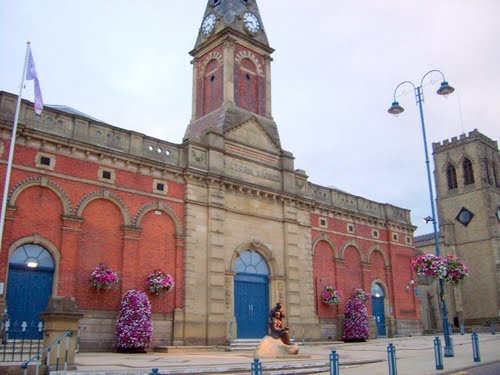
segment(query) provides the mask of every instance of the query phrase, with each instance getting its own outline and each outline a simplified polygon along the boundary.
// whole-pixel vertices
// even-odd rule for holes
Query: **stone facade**
[[[176,285],[167,295],[151,296],[155,333],[152,345],[200,345],[223,344],[234,338],[242,337],[244,318],[236,301],[246,296],[238,285],[238,278],[253,276],[238,269],[243,257],[258,254],[266,265],[265,281],[266,289],[258,304],[269,308],[277,301],[283,301],[287,314],[287,323],[299,339],[315,340],[340,338],[345,303],[356,287],[369,291],[375,283],[385,291],[383,311],[389,336],[421,332],[419,299],[402,288],[413,279],[409,264],[415,253],[412,238],[414,230],[408,210],[311,183],[305,171],[294,168],[294,154],[282,149],[277,126],[271,115],[270,66],[272,52],[263,28],[255,33],[246,32],[242,17],[233,17],[238,12],[251,12],[261,20],[255,1],[209,0],[205,16],[217,14],[215,28],[205,35],[201,30],[193,52],[193,115],[182,144],[171,143],[108,125],[65,107],[45,108],[41,116],[35,116],[30,102],[22,102],[5,231],[0,258],[0,282],[8,283],[10,255],[23,244],[38,243],[47,249],[55,260],[52,296],[73,296],[85,316],[81,321],[81,349],[110,349],[113,338],[113,329],[121,296],[131,288],[144,288],[144,278],[157,267],[173,275]],[[1,155],[0,176],[4,176],[16,100],[14,95],[2,92],[0,96]],[[98,294],[88,283],[90,273],[102,261],[118,271],[121,279],[117,288]],[[338,307],[325,307],[320,298],[324,286],[331,284],[342,290],[347,296]],[[267,328],[266,310],[258,315]],[[253,317],[255,304],[248,304],[248,315]],[[371,316],[371,336],[376,337],[375,324]],[[0,298],[2,305],[10,300],[3,294]]]
[[[463,285],[455,288],[447,287],[447,298],[450,322],[464,321],[467,326],[480,326],[498,318],[500,307],[500,199],[500,160],[497,142],[475,130],[468,134],[433,144],[437,198],[440,233],[440,243],[443,254],[451,254],[465,261],[470,271],[470,277]],[[432,329],[440,325],[440,308],[437,303],[437,282],[422,289],[423,325],[427,328]],[[423,236],[415,239],[417,249],[422,252],[434,252],[434,240],[432,236]],[[464,210],[471,214],[461,215]]]

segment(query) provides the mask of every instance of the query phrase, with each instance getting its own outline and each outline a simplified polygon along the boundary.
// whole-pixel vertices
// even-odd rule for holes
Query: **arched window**
[[[267,263],[263,257],[256,251],[246,250],[239,257],[236,261],[236,273],[245,273],[265,275],[269,275],[269,269]]]
[[[464,183],[464,185],[469,185],[475,183],[472,163],[469,158],[465,158],[462,165],[463,165]]]
[[[11,257],[9,262],[10,266],[21,268],[39,268],[47,270],[54,270],[55,266],[53,258],[51,254],[44,248],[38,245],[34,244],[25,244],[16,249],[13,253]]]
[[[383,298],[385,295],[384,291],[380,284],[376,283],[375,282],[372,286],[371,291],[371,295],[376,298]]]
[[[491,184],[491,181],[490,172],[488,159],[485,159],[484,161],[486,176],[486,182],[489,184]]]
[[[495,162],[492,162],[492,169],[493,179],[495,186],[500,188],[500,182],[497,171],[497,167]]]
[[[448,164],[446,171],[447,176],[448,188],[450,190],[455,189],[458,187],[456,171],[455,167],[450,163],[451,164]]]

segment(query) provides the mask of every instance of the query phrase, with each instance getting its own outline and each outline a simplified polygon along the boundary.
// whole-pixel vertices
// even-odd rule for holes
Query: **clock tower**
[[[198,142],[203,142],[204,135],[209,131],[224,133],[252,118],[257,121],[275,146],[280,147],[279,136],[276,125],[272,118],[271,105],[271,76],[270,71],[271,55],[274,50],[270,47],[256,0],[209,0],[203,17],[194,49],[190,53],[193,57],[193,89],[192,118],[183,139]]]

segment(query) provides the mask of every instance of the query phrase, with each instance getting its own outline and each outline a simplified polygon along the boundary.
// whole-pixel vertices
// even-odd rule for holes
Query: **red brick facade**
[[[56,296],[76,296],[77,305],[84,310],[102,310],[117,311],[121,297],[125,291],[134,288],[144,290],[145,278],[155,269],[160,268],[172,275],[176,283],[174,290],[165,296],[151,296],[153,313],[170,313],[184,305],[184,247],[182,231],[184,220],[184,185],[169,180],[167,196],[152,193],[153,178],[116,168],[114,184],[98,183],[99,163],[77,159],[56,153],[51,154],[56,167],[49,172],[36,167],[37,151],[30,147],[17,145],[10,187],[11,194],[0,257],[0,281],[4,282],[9,261],[9,253],[24,243],[37,242],[49,250],[56,261],[56,271],[58,279]],[[120,279],[117,287],[105,292],[98,293],[89,283],[90,273],[102,262],[117,271]],[[0,184],[4,184],[6,165],[0,164]],[[8,154],[8,143],[4,141],[5,150],[2,156],[3,161]]]
[[[382,286],[395,319],[401,319],[420,320],[420,315],[419,301],[414,292],[411,280],[416,280],[416,275],[412,274],[410,263],[414,256],[414,249],[411,243],[406,243],[406,234],[394,232],[365,224],[351,224],[343,220],[327,218],[321,218],[317,215],[313,215],[312,219],[313,227],[312,237],[314,246],[313,251],[313,275],[315,283],[317,313],[319,318],[336,318],[339,314],[343,314],[345,304],[356,288],[360,288],[370,293],[372,285],[375,281]],[[327,284],[341,290],[345,295],[339,307],[325,305],[321,300],[321,294]],[[367,303],[368,313],[372,314],[371,303]],[[320,220],[324,221],[322,227],[319,226]],[[349,225],[353,231],[348,231]]]

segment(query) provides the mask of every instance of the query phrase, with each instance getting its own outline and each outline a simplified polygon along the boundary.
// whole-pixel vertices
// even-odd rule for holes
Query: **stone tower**
[[[474,130],[467,135],[463,134],[448,141],[433,144],[437,201],[441,235],[447,254],[454,254],[465,261],[470,271],[470,276],[463,286],[454,288],[454,292],[450,297],[455,299],[455,316],[465,320],[466,325],[476,325],[497,318],[500,310],[500,159],[497,142]]]

